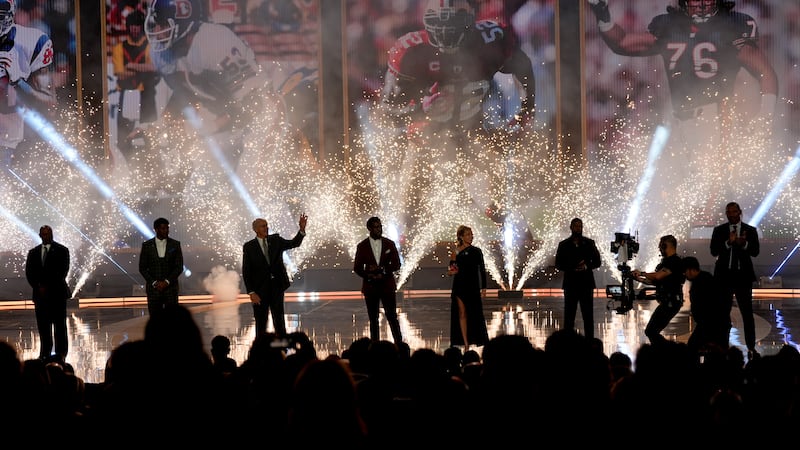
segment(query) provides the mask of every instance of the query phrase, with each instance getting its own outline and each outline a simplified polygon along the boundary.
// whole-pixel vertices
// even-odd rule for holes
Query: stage
[[[142,338],[148,316],[145,297],[117,297],[113,298],[82,298],[71,301],[68,316],[70,348],[67,360],[87,383],[103,381],[106,362],[112,350],[123,342]],[[320,357],[341,353],[355,340],[369,334],[366,308],[358,291],[325,291],[321,292],[289,292],[286,299],[286,323],[289,331],[303,331],[311,338]],[[548,336],[563,326],[563,300],[560,289],[524,289],[519,296],[502,296],[492,289],[483,303],[490,336],[516,334],[525,335],[537,347],[543,348]],[[440,353],[449,346],[450,303],[449,290],[401,290],[398,294],[398,311],[405,340],[412,349],[430,348]],[[181,303],[190,308],[203,336],[206,347],[210,349],[210,341],[217,334],[229,336],[232,344],[231,356],[240,363],[245,360],[254,335],[252,309],[244,294],[231,301],[217,301],[209,295],[181,296]],[[763,354],[774,354],[785,342],[798,347],[796,333],[800,333],[800,289],[755,289],[754,309],[756,318],[757,348]],[[602,340],[605,354],[620,351],[633,357],[641,344],[648,342],[643,330],[657,302],[649,300],[636,300],[633,309],[625,314],[617,314],[602,290],[597,290],[594,311],[595,335]],[[33,306],[29,301],[2,301],[0,305],[0,338],[12,344],[22,359],[37,358],[39,349]],[[693,327],[687,303],[663,333],[670,339],[685,342]],[[734,307],[732,313],[731,344],[744,349],[738,308]],[[387,323],[382,319],[381,338],[391,339]],[[578,312],[576,327],[581,331],[583,323]]]

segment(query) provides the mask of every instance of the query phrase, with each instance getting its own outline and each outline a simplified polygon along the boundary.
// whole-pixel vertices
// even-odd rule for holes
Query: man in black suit
[[[291,284],[282,257],[284,251],[300,246],[306,234],[307,215],[301,214],[299,222],[299,230],[293,239],[289,240],[282,237],[277,233],[270,235],[268,223],[264,218],[256,218],[251,225],[256,237],[243,245],[243,253],[242,272],[246,290],[250,297],[254,313],[256,337],[267,332],[267,315],[271,311],[275,334],[282,337],[286,336],[286,330],[284,314],[284,294]]]
[[[40,228],[39,235],[42,240],[41,244],[28,251],[25,270],[27,281],[33,289],[32,297],[34,304],[38,330],[40,338],[40,359],[49,359],[54,348],[56,357],[63,362],[66,358],[68,352],[67,313],[67,301],[71,295],[66,279],[70,264],[70,255],[67,247],[53,240],[53,230],[49,225],[45,225]]]
[[[366,303],[370,329],[370,338],[374,341],[380,340],[379,323],[379,307],[383,304],[384,314],[389,324],[395,344],[400,344],[402,340],[402,334],[396,310],[396,282],[394,274],[401,266],[399,254],[395,243],[390,239],[382,236],[382,223],[378,217],[370,217],[366,225],[370,235],[357,245],[354,261],[354,271],[362,280],[362,291]]]
[[[179,241],[169,237],[169,221],[162,217],[154,220],[154,229],[156,236],[142,243],[139,264],[140,274],[144,277],[148,308],[150,316],[157,314],[164,309],[179,305],[179,283],[178,278],[183,271],[183,258],[181,246]]]
[[[556,268],[564,273],[563,282],[563,288],[565,304],[564,319],[564,329],[573,330],[578,306],[580,307],[584,325],[584,335],[588,338],[594,338],[593,302],[596,283],[593,270],[599,268],[602,262],[599,251],[594,240],[583,236],[583,224],[581,218],[574,218],[570,223],[571,236],[559,242],[557,249],[555,261]]]
[[[730,302],[735,294],[736,303],[741,313],[746,345],[748,350],[748,360],[760,356],[755,348],[756,340],[752,301],[752,292],[753,284],[757,279],[751,257],[759,256],[760,248],[758,234],[756,228],[741,221],[741,209],[737,202],[731,202],[726,205],[726,214],[728,221],[715,227],[713,231],[710,243],[710,252],[716,259],[714,275],[727,292],[725,297]]]

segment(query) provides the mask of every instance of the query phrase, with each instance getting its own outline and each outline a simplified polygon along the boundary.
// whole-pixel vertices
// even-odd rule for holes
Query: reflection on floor
[[[67,359],[86,382],[103,382],[105,364],[112,350],[122,342],[141,338],[148,316],[144,300],[140,298],[80,300],[80,305],[69,311],[70,349]],[[341,353],[356,339],[369,334],[365,307],[358,292],[287,294],[286,311],[288,329],[304,331],[313,341],[320,357]],[[558,290],[543,292],[526,290],[521,298],[501,298],[492,292],[483,304],[490,336],[501,334],[520,334],[528,337],[535,346],[543,348],[547,337],[563,324],[563,301]],[[449,346],[450,300],[448,291],[404,291],[399,293],[398,306],[404,335],[412,350],[425,347],[441,352]],[[208,347],[213,336],[220,334],[228,336],[232,344],[231,356],[240,363],[245,360],[254,335],[252,309],[245,297],[229,302],[215,302],[208,296],[180,298],[192,311]],[[785,342],[799,348],[794,332],[800,333],[800,294],[792,290],[788,295],[777,293],[757,293],[755,304],[758,350],[765,355],[775,353]],[[597,297],[595,304],[595,335],[603,341],[606,354],[621,351],[633,357],[641,344],[647,342],[644,329],[656,302],[648,300],[636,301],[632,310],[625,314],[617,314],[605,298]],[[39,353],[34,311],[30,305],[20,308],[19,302],[0,304],[0,338],[12,344],[24,359],[36,358]],[[664,332],[668,338],[685,342],[693,327],[687,303]],[[734,308],[732,314],[734,328],[731,333],[731,343],[744,349],[739,310]],[[381,327],[382,338],[392,339],[384,320]],[[583,326],[579,311],[576,326],[580,331]]]

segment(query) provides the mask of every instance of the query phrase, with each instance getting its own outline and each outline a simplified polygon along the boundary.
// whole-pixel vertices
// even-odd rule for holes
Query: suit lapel
[[[273,245],[270,243],[269,239],[269,235],[265,238],[265,242],[267,246],[267,251],[265,257],[266,260],[268,265],[272,265]],[[256,239],[256,244],[259,248],[259,252],[261,250],[259,243]]]

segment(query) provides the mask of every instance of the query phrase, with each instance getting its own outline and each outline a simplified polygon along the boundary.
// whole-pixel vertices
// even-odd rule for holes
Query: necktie
[[[42,259],[42,265],[44,265],[47,257],[48,250],[48,246],[43,246]]]
[[[737,262],[735,261],[733,249],[732,248],[730,254],[729,269],[737,269]],[[733,225],[732,227],[732,231],[734,235],[738,237],[737,226],[738,225]]]
[[[266,258],[269,264],[268,253],[267,245],[265,237],[264,239],[259,239],[260,245],[261,243],[261,248]]]

